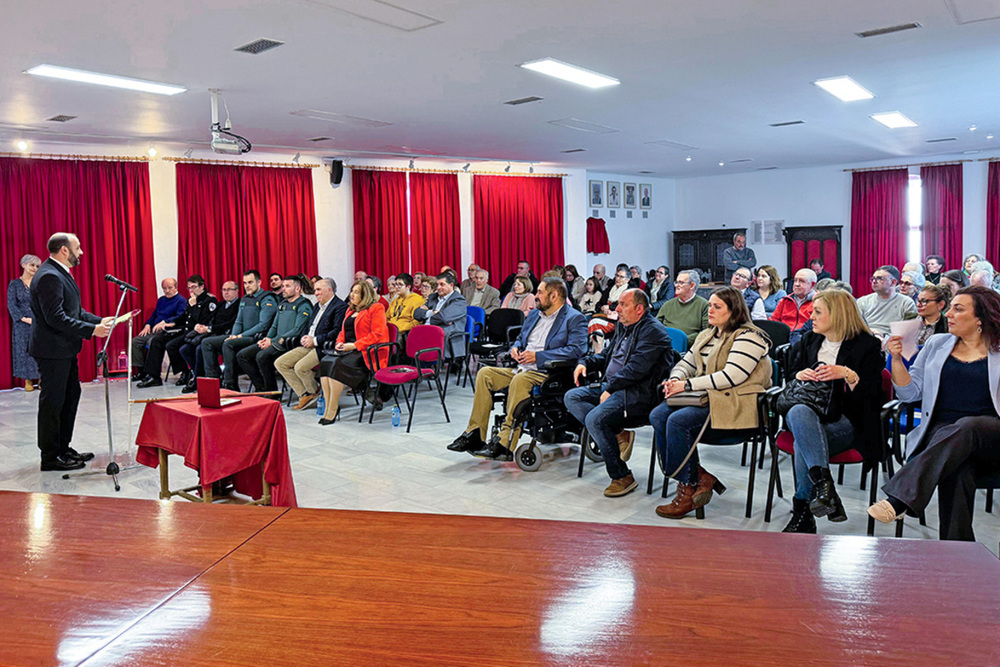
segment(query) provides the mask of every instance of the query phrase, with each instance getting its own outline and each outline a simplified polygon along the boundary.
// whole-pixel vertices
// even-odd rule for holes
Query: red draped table
[[[180,495],[190,498],[186,493],[170,492],[167,487],[166,454],[182,455],[186,466],[198,471],[200,485],[210,491],[212,483],[234,475],[236,490],[257,499],[265,497],[269,486],[272,506],[297,507],[288,452],[286,430],[280,402],[253,396],[242,398],[241,403],[219,409],[203,408],[195,400],[155,402],[147,404],[136,438],[138,449],[136,461],[151,467],[161,466],[161,497]]]

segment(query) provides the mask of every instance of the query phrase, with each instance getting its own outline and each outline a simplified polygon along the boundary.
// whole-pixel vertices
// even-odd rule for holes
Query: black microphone
[[[136,287],[126,282],[115,277],[110,274],[105,274],[105,280],[114,284],[121,288],[121,289],[136,292],[138,291]]]

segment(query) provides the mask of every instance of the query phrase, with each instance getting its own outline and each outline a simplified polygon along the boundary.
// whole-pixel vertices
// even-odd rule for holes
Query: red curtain
[[[520,177],[475,175],[474,180],[474,260],[489,271],[495,285],[514,270],[519,260],[528,260],[535,274],[540,275],[555,265],[564,263],[563,218],[563,192],[562,179],[558,177]]]
[[[264,281],[269,273],[314,275],[317,269],[315,209],[310,169],[178,163],[176,168],[178,215],[178,279],[182,285],[190,274],[200,274],[205,278],[210,291],[221,297],[221,283],[230,279],[240,285],[243,271],[253,268],[261,272]]]
[[[354,268],[383,279],[409,269],[409,241],[407,229],[406,192],[406,172],[351,170],[353,200],[354,238]],[[424,267],[434,270],[438,267]]]
[[[856,297],[871,293],[870,278],[873,271],[882,265],[902,266],[906,258],[906,197],[908,182],[908,173],[906,169],[853,172],[851,226],[851,283]]]
[[[1000,262],[1000,162],[990,162],[988,170],[987,217],[987,236],[986,255],[989,260],[995,263]],[[948,268],[961,268],[961,263],[956,263]]]
[[[601,218],[589,217],[586,222],[587,226],[586,236],[587,242],[587,252],[591,254],[603,254],[610,253],[610,244],[606,229],[606,222]]]
[[[458,178],[456,174],[414,173],[409,176],[411,221],[410,230],[410,264],[415,270],[428,271],[436,275],[442,265],[449,265],[461,274],[461,246]]]
[[[921,167],[922,211],[922,258],[932,253],[945,257],[945,267],[960,267],[962,262],[963,230],[963,165],[958,164]]]
[[[26,253],[36,254],[44,261],[48,256],[46,245],[49,236],[59,231],[75,233],[80,239],[83,252],[82,263],[72,272],[81,289],[84,309],[101,316],[113,315],[120,292],[103,278],[110,273],[138,287],[140,294],[127,296],[123,310],[141,308],[147,316],[155,306],[157,295],[153,253],[148,163],[128,162],[0,158],[0,258],[7,283],[21,274],[19,259]],[[0,389],[14,387],[10,350],[11,320],[6,316],[0,319],[0,337],[8,352],[0,354]],[[88,381],[96,376],[96,354],[102,341],[84,343],[79,359],[81,380]],[[109,348],[111,368],[115,368],[118,354],[126,346],[126,328],[117,329]]]

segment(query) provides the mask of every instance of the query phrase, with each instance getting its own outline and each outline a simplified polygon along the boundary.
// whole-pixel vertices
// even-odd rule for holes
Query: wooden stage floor
[[[1000,665],[1000,562],[981,544],[694,530],[667,530],[655,527],[418,514],[250,507],[0,492],[0,664],[171,665],[491,664],[816,665]]]

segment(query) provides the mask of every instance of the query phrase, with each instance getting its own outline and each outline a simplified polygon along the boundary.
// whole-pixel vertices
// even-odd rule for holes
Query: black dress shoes
[[[815,519],[811,512],[807,501],[793,498],[793,514],[791,519],[782,531],[785,533],[798,533],[815,534],[817,530]]]
[[[139,388],[157,387],[163,385],[163,380],[159,377],[148,376],[147,378],[140,382],[137,386]]]
[[[175,386],[185,386],[189,384],[193,381],[194,377],[193,373],[190,371],[184,371],[181,375],[175,382]]]
[[[458,452],[474,452],[484,448],[486,445],[481,438],[479,429],[476,429],[472,431],[464,433],[454,440],[451,444],[447,446],[447,450]]]
[[[473,456],[480,458],[507,462],[513,460],[513,452],[499,443],[499,437],[495,437],[489,442],[484,449],[472,452]]]
[[[94,458],[94,454],[90,452],[81,453],[69,446],[63,456],[70,459],[75,459],[84,462],[88,462]]]
[[[42,461],[40,466],[41,471],[68,471],[80,469],[85,467],[85,462],[65,455],[56,457],[53,459]]]
[[[182,390],[182,394],[186,394],[193,393],[197,391],[197,383],[193,380],[187,384],[186,384]]]
[[[818,518],[826,515],[831,522],[841,522],[847,520],[847,516],[840,498],[836,491],[836,486],[829,469],[817,466],[810,468],[808,475],[813,484],[809,504],[809,508],[813,516]]]

